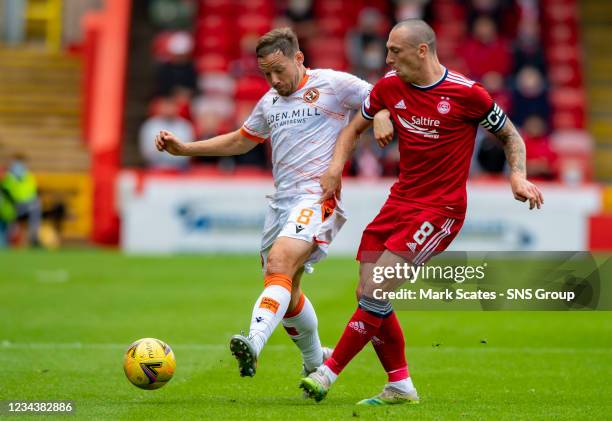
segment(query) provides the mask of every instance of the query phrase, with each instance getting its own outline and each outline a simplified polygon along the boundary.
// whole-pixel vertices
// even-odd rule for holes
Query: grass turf
[[[230,335],[247,328],[253,303],[262,287],[258,258],[221,256],[125,257],[118,253],[101,251],[45,252],[0,252],[0,400],[74,400],[77,418],[90,419],[197,419],[410,419],[506,419],[510,420],[561,419],[606,419],[612,412],[610,379],[612,375],[612,312],[398,312],[407,338],[407,354],[413,378],[421,396],[421,405],[403,407],[355,409],[354,402],[377,393],[387,379],[369,345],[348,367],[323,403],[317,404],[303,399],[297,387],[301,363],[298,351],[281,328],[276,331],[261,357],[256,377],[241,379],[227,346]],[[304,278],[304,289],[317,308],[323,344],[335,344],[355,306],[353,290],[358,267],[351,259],[329,259],[318,265],[316,273]],[[163,339],[174,348],[178,367],[173,381],[158,391],[142,391],[129,384],[122,373],[122,352],[132,340],[147,336]]]

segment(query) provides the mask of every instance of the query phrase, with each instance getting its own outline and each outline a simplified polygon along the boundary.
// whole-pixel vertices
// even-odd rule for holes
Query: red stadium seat
[[[455,43],[458,43],[465,38],[468,31],[467,24],[463,21],[452,21],[454,22],[444,23],[445,24],[439,23],[434,25],[434,29],[436,33],[438,39]]]
[[[258,77],[246,77],[237,81],[235,93],[235,99],[242,101],[257,101],[261,96],[267,92],[270,88],[266,81],[262,78]]]
[[[237,18],[237,28],[239,33],[239,37],[248,34],[253,33],[257,34],[262,35],[270,30],[272,26],[272,22],[267,16],[261,15],[244,15]]]
[[[311,40],[309,44],[310,48],[310,56],[322,56],[329,55],[344,56],[346,52],[346,46],[343,38],[329,38],[319,37]]]
[[[461,22],[465,21],[465,9],[451,0],[452,1],[439,1],[434,3],[434,13],[436,17],[436,21],[445,23],[452,22]]]
[[[343,56],[331,55],[325,55],[323,56],[318,56],[312,57],[311,62],[313,67],[318,68],[327,68],[337,70],[346,70],[347,66],[346,60]]]
[[[567,44],[560,44],[556,45],[547,47],[546,55],[548,60],[550,64],[571,63],[579,63],[581,58],[580,50],[576,46]]]
[[[574,129],[580,129],[585,128],[585,118],[583,110],[578,109],[571,111],[566,111],[556,110],[553,114],[553,118],[552,125],[555,130]]]
[[[334,36],[341,37],[345,35],[347,30],[347,26],[344,21],[340,18],[335,16],[330,16],[323,18],[319,19],[317,23],[318,23],[319,32],[326,36]]]
[[[566,4],[559,4],[554,6],[541,8],[543,15],[544,20],[550,23],[561,23],[576,24],[577,22],[578,11],[576,6],[574,2]]]
[[[209,32],[218,33],[225,33],[230,32],[230,27],[227,23],[227,19],[226,19],[219,15],[210,15],[198,20],[196,26],[196,32],[204,31]]]
[[[218,71],[223,72],[227,71],[229,62],[228,58],[225,55],[216,53],[210,53],[200,56],[196,61],[196,69],[199,74],[207,72],[216,72]]]
[[[567,128],[585,128],[585,96],[583,90],[579,88],[566,88],[553,89],[550,96],[550,100],[554,111],[553,118],[553,125],[556,129]]]
[[[562,63],[560,64],[551,65],[549,69],[548,74],[553,85],[558,86],[579,88],[582,84],[581,71],[575,66],[570,64]]]
[[[567,179],[576,178],[587,181],[593,178],[592,168],[593,140],[587,131],[568,127],[560,127],[551,137],[551,145],[553,149],[559,156],[559,166],[561,177]]]
[[[275,14],[275,10],[274,3],[266,0],[250,0],[248,1],[240,2],[237,10],[239,14],[252,15],[256,15],[265,16],[269,19],[273,18]]]
[[[196,56],[199,56],[209,54],[220,54],[229,57],[231,56],[230,50],[232,45],[228,42],[211,37],[202,37],[199,41]]]
[[[324,0],[322,1],[316,1],[314,6],[316,15],[319,16],[339,16],[347,12],[347,8],[349,8],[344,1],[340,0]]]
[[[551,43],[556,44],[560,43],[565,44],[575,45],[578,41],[577,26],[566,23],[557,23],[559,24],[554,24],[544,32],[547,36]]]
[[[198,13],[198,17],[201,18],[212,15],[223,16],[231,18],[234,12],[235,8],[235,2],[232,0],[200,0]]]
[[[584,93],[582,89],[568,88],[560,88],[556,89],[553,89],[550,96],[552,105],[561,108],[572,108],[576,106],[580,106],[584,107],[585,103],[585,97]]]

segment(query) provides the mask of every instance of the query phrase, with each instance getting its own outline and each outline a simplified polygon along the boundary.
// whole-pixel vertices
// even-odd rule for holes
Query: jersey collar
[[[296,89],[296,91],[297,91],[303,88],[307,82],[309,78],[308,71],[309,69],[307,68],[302,79]]]
[[[432,84],[423,86],[424,85],[420,85],[412,84],[411,82],[412,88],[413,87],[420,90],[429,90],[434,88],[443,82],[446,78],[448,74],[448,70],[447,68],[443,66],[444,68],[444,72],[440,79]]]

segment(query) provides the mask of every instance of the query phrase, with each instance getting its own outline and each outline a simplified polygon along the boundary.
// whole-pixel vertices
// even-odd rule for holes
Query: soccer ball
[[[175,355],[169,345],[160,340],[153,338],[144,338],[136,341],[130,345],[125,354],[124,359],[124,371],[126,376],[132,384],[140,388],[150,390],[159,388],[165,385],[172,377],[174,373],[176,365]]]

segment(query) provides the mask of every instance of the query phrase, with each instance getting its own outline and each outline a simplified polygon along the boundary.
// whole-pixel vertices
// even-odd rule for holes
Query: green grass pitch
[[[412,376],[421,396],[421,405],[387,408],[355,409],[354,402],[378,393],[386,378],[370,345],[350,364],[324,402],[318,404],[302,398],[298,386],[301,363],[299,353],[282,328],[277,330],[262,353],[255,378],[240,378],[227,346],[231,335],[247,329],[252,305],[263,286],[258,257],[202,256],[160,257],[128,257],[109,251],[16,252],[0,252],[0,400],[74,400],[77,419],[287,419],[298,420],[365,419],[466,420],[609,419],[612,409],[612,312],[398,312],[407,339],[407,355]],[[318,311],[321,338],[324,344],[334,345],[355,307],[354,294],[357,266],[353,260],[330,258],[318,265],[314,274],[305,276],[303,286]],[[141,337],[161,338],[174,348],[178,370],[170,383],[158,391],[142,391],[129,384],[122,371],[122,357],[127,345]]]

